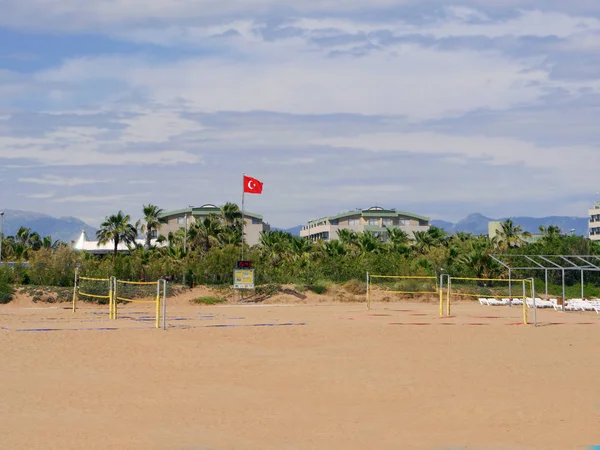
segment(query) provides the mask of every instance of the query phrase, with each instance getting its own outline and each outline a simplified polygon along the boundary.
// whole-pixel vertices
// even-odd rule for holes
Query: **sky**
[[[322,216],[378,205],[454,222],[475,211],[491,217],[566,215],[583,217],[600,196],[600,3],[596,0],[336,0],[0,0],[0,208],[28,210],[59,216],[76,216],[94,226],[120,209],[138,219],[143,204],[153,203],[166,210],[211,203],[240,202],[243,172],[264,182],[264,194],[246,196],[246,208],[276,227],[292,227]]]

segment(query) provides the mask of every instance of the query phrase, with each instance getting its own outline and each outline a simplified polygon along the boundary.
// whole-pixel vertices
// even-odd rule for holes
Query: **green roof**
[[[178,216],[187,214],[191,214],[193,216],[207,216],[211,214],[221,214],[221,209],[213,205],[206,205],[208,206],[197,207],[193,207],[165,212],[159,217],[164,218],[168,218],[174,216]],[[247,211],[244,211],[244,216],[261,220],[263,219],[263,216],[258,214]]]
[[[430,218],[407,212],[390,209],[389,210],[383,209],[378,210],[370,209],[365,210],[355,210],[342,213],[332,216],[309,221],[312,224],[325,221],[337,220],[354,216],[369,217],[405,217],[429,222]]]

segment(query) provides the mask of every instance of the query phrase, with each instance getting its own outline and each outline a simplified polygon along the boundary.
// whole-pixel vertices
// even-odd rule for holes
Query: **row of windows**
[[[186,220],[185,216],[181,216],[176,218],[176,223],[179,225],[185,225]],[[262,223],[260,219],[254,218],[252,218],[252,224],[257,225],[255,224],[260,224]]]
[[[600,214],[596,215],[594,215],[590,216],[590,222],[600,222]]]
[[[590,235],[600,235],[600,227],[595,227],[597,228],[591,228],[590,231]]]
[[[394,220],[391,218],[383,218],[381,221],[382,226],[386,227],[390,227],[394,225]],[[369,218],[366,223],[370,226],[380,226],[380,220],[381,219],[375,218]],[[348,226],[360,226],[360,219],[356,219],[348,219]],[[399,226],[405,226],[409,225],[409,221],[401,219],[397,221]]]

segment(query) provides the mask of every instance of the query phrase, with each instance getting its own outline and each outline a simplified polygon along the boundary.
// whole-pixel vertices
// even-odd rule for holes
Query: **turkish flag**
[[[244,191],[245,193],[256,194],[261,194],[262,192],[263,187],[263,183],[256,179],[251,177],[244,176]]]

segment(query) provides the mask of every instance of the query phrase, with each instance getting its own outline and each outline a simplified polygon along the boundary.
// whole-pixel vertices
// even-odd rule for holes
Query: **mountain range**
[[[79,219],[72,217],[66,217],[56,218],[49,215],[35,212],[8,209],[4,210],[3,231],[3,235],[8,236],[15,235],[17,231],[20,227],[28,228],[44,237],[51,236],[53,240],[60,240],[68,243],[78,238],[82,230],[85,230],[88,236],[94,236],[97,230]]]
[[[510,217],[516,225],[520,225],[524,230],[533,234],[539,233],[539,226],[547,227],[551,225],[558,226],[563,233],[567,234],[571,233],[582,236],[587,236],[588,232],[588,218],[584,217],[556,216],[550,216],[541,218],[525,217]],[[474,213],[455,223],[441,220],[432,220],[431,225],[442,229],[451,234],[458,232],[470,233],[476,235],[488,235],[488,223],[492,221],[504,221],[509,218],[502,218],[496,219],[487,217],[477,213]],[[299,236],[302,225],[283,230],[297,236]]]
[[[562,233],[567,234],[571,233],[582,236],[587,236],[589,219],[585,217],[555,216],[551,216],[539,218],[525,217],[509,217],[494,219],[476,213],[470,215],[456,223],[438,220],[432,220],[431,225],[444,229],[448,233],[464,232],[471,233],[475,235],[488,234],[488,223],[492,221],[504,221],[510,218],[515,224],[521,226],[523,230],[534,234],[539,233],[539,226],[547,227],[551,225],[560,227]]]
[[[83,229],[89,237],[95,236],[97,229],[74,217],[66,217],[56,218],[49,215],[35,212],[15,210],[4,210],[4,236],[14,235],[21,226],[29,228],[42,236],[51,236],[53,240],[58,240],[69,242],[78,238]],[[512,220],[524,230],[534,234],[539,232],[539,227],[552,225],[557,226],[566,234],[571,233],[587,237],[588,229],[588,218],[582,217],[555,216],[538,218],[526,217],[511,217]],[[488,233],[488,222],[493,221],[503,221],[508,218],[493,219],[476,213],[469,215],[465,218],[455,223],[439,220],[432,220],[431,225],[444,229],[448,233],[464,232],[476,235]],[[284,230],[298,237],[303,224]],[[273,229],[282,229],[273,227]]]

